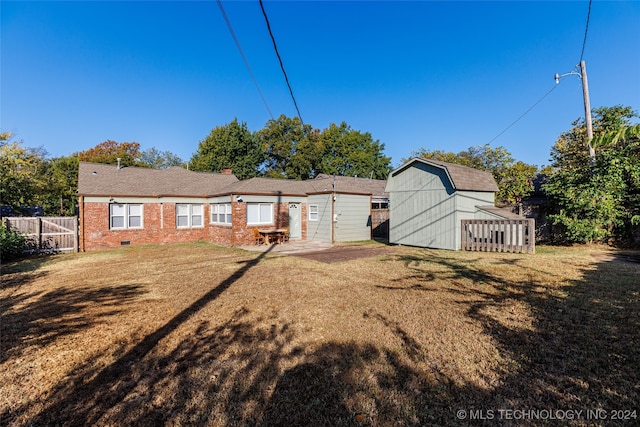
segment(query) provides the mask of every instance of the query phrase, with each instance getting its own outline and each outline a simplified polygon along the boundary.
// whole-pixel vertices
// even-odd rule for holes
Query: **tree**
[[[259,168],[265,157],[256,138],[247,128],[246,122],[240,123],[235,119],[226,125],[215,127],[206,138],[199,143],[198,149],[189,162],[189,169],[198,171],[219,172],[229,167],[239,179],[245,179],[257,176],[259,172]]]
[[[422,148],[416,152],[412,153],[412,157],[437,160],[462,165],[481,170],[490,171],[497,183],[499,190],[496,196],[496,201],[512,204],[520,203],[523,197],[528,196],[533,190],[533,179],[536,175],[538,168],[520,161],[515,161],[508,150],[501,146],[492,149],[489,144],[474,146],[458,153],[446,152],[440,150],[428,151]]]
[[[118,143],[111,140],[107,140],[90,149],[79,153],[79,160],[82,161],[96,163],[117,164],[119,157],[121,166],[135,166],[141,156],[140,149],[140,144],[136,142],[126,142]]]
[[[589,155],[585,148],[587,145],[586,125],[584,119],[580,118],[572,122],[572,128],[559,136],[551,150],[552,166],[557,170],[562,170],[579,169],[584,167],[585,163],[589,163]],[[601,107],[592,110],[594,138],[592,142],[593,148],[599,151],[602,144],[601,140],[603,135],[631,126],[631,119],[638,117],[631,107],[626,107],[618,105],[611,107]]]
[[[166,169],[175,166],[184,166],[185,164],[183,160],[178,156],[170,151],[161,151],[154,147],[141,152],[138,160],[137,165],[144,166],[156,169]]]
[[[543,188],[552,201],[553,214],[549,216],[555,224],[561,226],[564,235],[568,241],[581,243],[594,242],[605,242],[612,238],[631,239],[633,227],[640,213],[640,130],[638,125],[633,125],[629,119],[639,116],[629,107],[616,106],[614,107],[603,107],[593,110],[594,122],[594,146],[598,151],[595,164],[590,164],[588,156],[584,154],[585,135],[583,122],[579,120],[573,122],[574,127],[560,136],[552,150],[554,172]]]
[[[255,134],[265,156],[263,167],[264,176],[276,178],[303,179],[315,176],[318,159],[318,153],[320,149],[317,145],[319,141],[315,138],[316,132],[311,125],[302,123],[298,117],[290,118],[282,114],[278,119],[268,121],[263,128]]]
[[[11,141],[13,134],[4,132],[0,136],[0,204],[12,206],[16,211],[25,206],[33,206],[37,204],[38,196],[47,190],[45,183],[39,174],[46,165],[45,161],[46,151],[41,148],[28,148],[23,146],[21,141]]]
[[[63,156],[51,159],[47,161],[40,175],[40,179],[45,183],[47,191],[37,196],[38,205],[42,206],[45,215],[58,216],[72,216],[76,214],[76,208],[77,198],[76,194],[78,187],[78,167],[79,161],[78,154],[76,153],[69,156]]]
[[[332,175],[368,177],[378,179],[385,179],[391,170],[390,158],[383,155],[384,145],[377,140],[374,140],[371,134],[367,132],[363,133],[352,129],[347,123],[343,122],[339,125],[331,123],[328,128],[323,130],[320,137],[323,148],[323,153],[318,171]]]

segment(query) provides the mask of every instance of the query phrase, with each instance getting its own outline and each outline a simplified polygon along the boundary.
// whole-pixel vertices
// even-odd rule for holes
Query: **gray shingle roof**
[[[272,194],[295,195],[304,195],[316,193],[331,192],[332,188],[333,180],[324,179],[316,179],[301,181],[283,179],[263,178],[252,178],[247,180],[239,181],[221,189],[220,194],[226,194],[231,193],[238,194],[242,193],[251,194]],[[337,186],[336,191],[341,193],[362,194],[370,195],[371,192],[354,185],[344,183]]]
[[[420,162],[428,165],[432,165],[446,170],[451,180],[455,190],[466,191],[497,192],[499,190],[495,180],[491,172],[476,169],[456,164],[440,161],[428,159],[421,159],[417,158],[409,161],[391,173],[394,175],[405,169],[415,162]]]
[[[80,162],[78,182],[78,195],[109,196],[169,196],[198,197],[231,194],[297,195],[304,196],[308,194],[332,191],[333,178],[301,181],[265,178],[256,178],[240,181],[233,175],[189,171],[178,166],[163,170],[134,167],[124,167],[119,169],[114,165],[110,165]],[[337,192],[368,195],[372,192],[346,180],[337,185]]]
[[[119,169],[114,165],[80,162],[78,181],[78,195],[120,196],[199,196],[215,194],[219,189],[239,180],[233,175],[193,172],[177,166],[162,170],[134,167],[123,167]]]
[[[388,198],[389,196],[387,192],[385,192],[386,180],[371,179],[365,178],[355,177],[335,176],[338,191],[342,186],[354,187],[371,194],[375,197],[380,198]],[[332,175],[324,174],[319,174],[316,178],[316,180],[331,180],[328,182],[332,182],[334,178]]]
[[[475,206],[479,209],[507,219],[526,219],[526,218],[513,212],[507,208],[502,208],[494,206]]]

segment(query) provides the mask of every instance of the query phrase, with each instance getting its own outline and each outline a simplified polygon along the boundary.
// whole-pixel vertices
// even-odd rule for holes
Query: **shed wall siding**
[[[371,203],[371,196],[340,194],[336,194],[335,210],[336,220],[334,224],[335,242],[359,241],[371,239],[370,217]]]
[[[456,199],[454,190],[444,170],[418,163],[399,174],[391,178],[393,182],[390,186],[390,243],[414,246],[450,249],[455,249],[455,233],[457,217],[456,212]]]
[[[477,205],[493,205],[495,196],[490,192],[455,191],[445,171],[435,166],[417,163],[391,178],[387,188],[390,192],[390,225],[389,238],[391,243],[422,247],[455,250],[461,249],[461,219],[474,219]]]

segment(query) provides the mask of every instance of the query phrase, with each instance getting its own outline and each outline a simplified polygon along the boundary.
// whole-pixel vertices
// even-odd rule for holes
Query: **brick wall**
[[[232,202],[232,226],[226,225],[210,224],[210,205],[205,203],[204,208],[203,227],[189,228],[176,228],[176,205],[172,203],[156,203],[143,205],[143,229],[109,230],[109,203],[89,203],[85,202],[80,204],[83,211],[80,216],[81,250],[92,250],[119,247],[123,245],[164,244],[184,242],[206,241],[225,246],[247,245],[254,244],[253,228],[262,228],[266,226],[247,226],[246,203]],[[280,228],[289,226],[288,212],[288,203],[276,204],[275,221],[275,226]],[[302,240],[306,239],[306,204],[302,203]]]

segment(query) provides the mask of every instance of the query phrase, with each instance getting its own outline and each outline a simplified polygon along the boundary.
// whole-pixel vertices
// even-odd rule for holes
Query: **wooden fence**
[[[375,237],[385,238],[389,239],[389,209],[372,209],[371,214],[371,220],[372,236]]]
[[[531,253],[535,253],[535,219],[525,219],[497,220],[462,220],[462,249],[472,251],[524,252]]]
[[[30,243],[30,248],[28,252],[48,253],[69,252],[78,252],[78,221],[77,217],[4,217],[2,219],[7,226],[18,231],[29,239]]]

